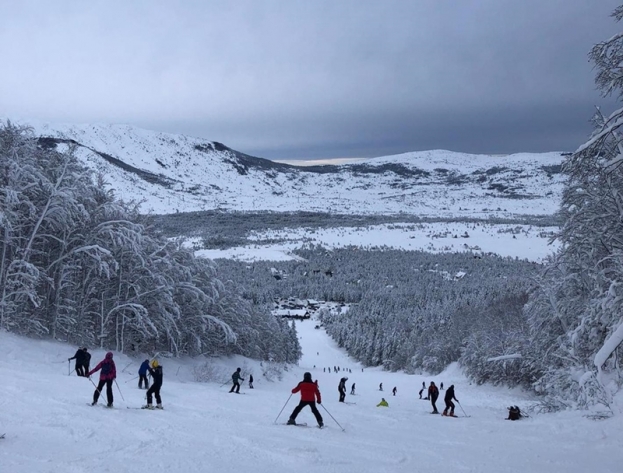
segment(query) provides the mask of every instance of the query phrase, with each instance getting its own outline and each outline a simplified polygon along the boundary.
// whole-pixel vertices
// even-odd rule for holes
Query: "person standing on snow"
[[[93,400],[92,405],[96,405],[104,385],[106,385],[107,407],[112,408],[113,406],[113,395],[112,384],[116,377],[116,367],[113,358],[113,352],[107,352],[104,360],[103,360],[91,371],[86,375],[89,377],[94,373],[101,370],[99,383],[93,395]]]
[[[147,376],[147,372],[149,368],[149,361],[147,358],[141,365],[138,372],[139,376],[138,387],[139,389],[143,389],[143,383],[145,387],[145,389],[149,389],[149,382]]]
[[[347,377],[343,377],[340,381],[338,388],[338,390],[340,394],[339,398],[339,402],[343,402],[345,401],[346,391],[346,382],[348,379]]]
[[[82,367],[83,366],[84,377],[85,376],[86,377],[89,370],[90,365],[91,355],[88,351],[88,347],[83,347],[83,357],[84,355]]]
[[[151,363],[151,367],[148,366],[148,369],[153,381],[152,386],[148,390],[146,394],[147,396],[147,404],[144,408],[152,409],[152,394],[154,395],[157,403],[156,408],[159,409],[163,409],[161,400],[160,391],[163,381],[163,373],[162,368],[159,364],[157,360],[154,359]]]
[[[393,392],[393,396],[395,396],[397,392],[397,387],[394,387],[392,391]]]
[[[430,384],[428,390],[428,397],[430,398],[433,409],[433,414],[438,414],[438,411],[436,407],[436,402],[439,395],[439,391],[434,382],[430,382]]]
[[[83,370],[85,355],[85,353],[82,347],[79,347],[74,356],[68,359],[68,361],[75,359],[75,371],[77,375],[82,377],[86,376],[86,372]]]
[[[301,400],[297,407],[295,408],[287,422],[288,425],[296,425],[296,418],[300,412],[305,406],[309,405],[317,421],[319,427],[323,428],[323,419],[316,406],[316,402],[321,405],[321,395],[319,390],[317,384],[312,381],[311,373],[308,372],[304,373],[304,378],[292,391],[293,394],[301,391]]]
[[[442,414],[444,416],[451,416],[456,417],[454,414],[455,405],[452,400],[459,402],[455,396],[454,389],[454,385],[451,385],[446,391],[444,399],[446,406]],[[448,412],[449,409],[449,414]]]
[[[353,395],[355,395],[355,383],[352,384],[352,385],[350,394]]]
[[[383,391],[383,383],[380,383],[379,386],[379,391]]]
[[[234,393],[239,393],[240,389],[240,381],[244,381],[244,380],[241,376],[241,368],[237,368],[236,372],[232,373],[232,378],[233,384],[229,392],[229,393],[236,392]]]
[[[252,374],[250,374],[249,379],[249,387],[250,389],[254,389],[253,384],[254,379],[253,378]]]

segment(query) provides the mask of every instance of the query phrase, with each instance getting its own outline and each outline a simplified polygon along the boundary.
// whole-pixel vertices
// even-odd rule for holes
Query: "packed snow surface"
[[[296,471],[332,473],[429,472],[545,472],[552,473],[619,472],[623,463],[623,426],[618,418],[600,421],[588,420],[579,411],[537,415],[516,422],[506,421],[507,406],[516,404],[525,409],[532,400],[523,392],[497,387],[471,385],[454,364],[439,376],[392,373],[362,367],[343,353],[322,329],[315,329],[316,320],[297,323],[304,355],[300,365],[283,374],[283,379],[272,382],[261,376],[259,363],[238,358],[212,361],[223,370],[222,383],[194,383],[191,368],[200,361],[159,358],[164,367],[163,412],[126,408],[142,406],[146,392],[138,389],[134,378],[143,358],[115,354],[121,398],[116,385],[114,409],[88,406],[94,389],[88,379],[68,375],[68,359],[76,348],[57,342],[35,341],[0,332],[0,380],[0,434],[6,432],[6,438],[0,441],[0,472],[5,473],[35,473],[164,472],[168,473],[219,472],[290,473]],[[290,397],[290,391],[308,370],[318,382],[324,399],[320,410],[327,428],[318,430],[308,407],[296,419],[309,427],[283,426],[298,401],[298,394]],[[430,403],[418,397],[422,384],[432,381],[456,388],[458,419],[432,415]],[[252,372],[255,379],[255,390],[244,383],[241,395],[228,394],[230,374],[242,364],[245,378]],[[356,396],[347,395],[347,404],[339,403],[337,388],[341,376],[348,376],[347,393],[356,382]],[[92,366],[104,357],[105,350],[92,350]],[[325,373],[322,368],[342,367],[339,373]],[[375,407],[384,396],[390,407]],[[444,390],[437,405],[443,408]],[[286,406],[275,425],[276,417],[286,402]],[[345,430],[340,429],[327,410]]]

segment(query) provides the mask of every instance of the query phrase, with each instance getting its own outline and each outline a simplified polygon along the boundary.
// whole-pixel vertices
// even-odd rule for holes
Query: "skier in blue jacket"
[[[149,368],[149,360],[145,360],[141,365],[138,372],[139,376],[139,380],[138,385],[139,389],[142,389],[143,383],[144,381],[145,388],[143,389],[148,389],[149,387],[149,382],[147,376],[147,372]]]

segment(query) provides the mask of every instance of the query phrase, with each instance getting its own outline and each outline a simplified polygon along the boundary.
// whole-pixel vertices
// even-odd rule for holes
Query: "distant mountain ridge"
[[[34,129],[41,145],[65,150],[73,147],[78,158],[88,167],[102,174],[121,199],[143,201],[142,208],[146,213],[169,213],[214,209],[252,211],[316,211],[353,214],[409,214],[450,218],[531,215],[551,215],[558,209],[563,179],[561,173],[562,153],[518,154],[503,156],[473,155],[440,150],[408,153],[337,165],[296,166],[247,155],[217,142],[180,135],[150,131],[126,125],[35,125]]]

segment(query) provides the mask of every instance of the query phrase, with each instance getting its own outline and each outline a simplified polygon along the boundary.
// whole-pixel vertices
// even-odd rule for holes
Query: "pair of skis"
[[[293,426],[300,427],[312,427],[305,423],[300,423],[294,424],[282,423],[281,425]],[[321,426],[317,426],[317,428],[322,429],[324,428],[324,426],[320,427]]]

